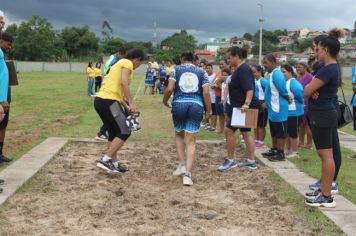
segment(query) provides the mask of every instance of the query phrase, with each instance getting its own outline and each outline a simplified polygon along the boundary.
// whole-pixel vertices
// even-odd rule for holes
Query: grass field
[[[19,75],[20,86],[13,87],[12,91],[13,97],[10,119],[5,146],[5,152],[13,157],[18,158],[47,137],[54,136],[94,138],[101,124],[99,119],[93,108],[93,99],[86,95],[86,79],[84,74],[76,73],[24,73]],[[136,74],[131,87],[133,96],[137,94],[135,102],[141,113],[141,120],[142,130],[132,136],[130,140],[155,143],[174,143],[174,133],[170,116],[170,111],[162,105],[162,95],[143,95],[143,83],[142,74]],[[315,227],[315,221],[319,221],[326,227],[323,232],[329,232],[340,233],[337,227],[331,223],[316,209],[311,210],[300,203],[303,198],[277,176],[271,176],[273,180],[280,184],[280,196],[284,199],[294,208],[297,215]],[[356,173],[352,170],[356,169],[356,162],[344,157],[338,183],[342,194],[356,204]],[[318,178],[320,174],[320,162],[314,150],[302,150],[300,159],[294,161],[298,167],[313,177]],[[198,134],[200,139],[223,140],[222,136],[204,130]],[[345,90],[346,96],[351,97],[351,86],[345,82]],[[343,156],[346,157],[353,152],[343,148]],[[343,131],[356,134],[350,127],[345,127]],[[45,177],[41,177],[37,182],[35,188],[39,186]],[[0,207],[0,219],[3,213]]]

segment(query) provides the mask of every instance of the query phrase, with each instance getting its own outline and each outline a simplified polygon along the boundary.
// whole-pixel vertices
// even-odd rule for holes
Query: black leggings
[[[332,110],[333,111],[310,111],[309,113],[310,125],[314,142],[317,150],[322,149],[327,149],[332,148],[334,162],[335,164],[335,171],[333,180],[336,181],[338,176],[339,171],[341,166],[341,154],[339,138],[337,130],[337,112]]]
[[[99,76],[95,78],[95,92],[98,92],[100,90],[102,82],[102,78],[103,77]]]

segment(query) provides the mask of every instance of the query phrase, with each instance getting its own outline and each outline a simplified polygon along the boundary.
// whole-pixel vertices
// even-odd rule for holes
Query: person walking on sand
[[[200,128],[200,124],[203,118],[204,107],[203,102],[204,101],[207,111],[207,117],[212,115],[210,96],[209,93],[209,82],[207,73],[203,71],[203,70],[192,64],[194,57],[193,53],[183,53],[181,56],[181,65],[177,66],[171,73],[167,87],[163,97],[163,104],[168,107],[171,107],[168,103],[172,93],[174,92],[172,105],[172,116],[175,129],[175,135],[176,145],[179,162],[177,169],[172,174],[178,176],[183,174],[183,185],[189,186],[193,186],[192,175],[193,164],[195,160],[196,138],[198,132]]]

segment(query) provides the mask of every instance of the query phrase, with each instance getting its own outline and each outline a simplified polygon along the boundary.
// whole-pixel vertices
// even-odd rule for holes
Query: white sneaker
[[[287,158],[299,158],[299,156],[298,152],[291,152],[286,155],[284,156]]]
[[[192,186],[193,184],[193,182],[190,176],[186,175],[184,175],[183,178],[183,185],[188,186]]]
[[[177,167],[177,168],[173,173],[174,176],[177,176],[182,175],[186,173],[186,168],[184,164],[179,164]]]

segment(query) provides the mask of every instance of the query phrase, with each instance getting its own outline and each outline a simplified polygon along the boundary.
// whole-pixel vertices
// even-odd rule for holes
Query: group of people
[[[3,153],[4,142],[5,138],[6,130],[9,120],[10,109],[11,97],[11,89],[9,85],[9,81],[10,77],[8,68],[5,61],[5,55],[10,52],[14,38],[8,33],[2,31],[5,25],[5,19],[4,13],[0,10],[0,165],[9,162],[13,159],[6,157]],[[3,185],[6,181],[0,178],[0,185]],[[4,191],[0,186],[0,193]]]
[[[257,169],[255,158],[255,147],[264,147],[265,129],[268,120],[272,142],[272,148],[261,154],[271,161],[283,161],[287,157],[293,158],[298,157],[298,147],[312,148],[312,139],[322,163],[320,180],[308,186],[313,191],[306,193],[306,204],[313,206],[333,207],[337,204],[331,194],[339,193],[336,182],[341,163],[341,157],[340,146],[337,132],[338,116],[338,104],[337,91],[341,83],[340,69],[336,59],[340,49],[340,44],[338,40],[342,32],[336,28],[327,35],[322,35],[314,38],[312,59],[310,63],[312,74],[308,72],[309,68],[306,64],[298,63],[295,68],[288,64],[278,65],[276,58],[271,54],[265,56],[263,60],[263,67],[268,73],[264,74],[262,65],[248,65],[245,60],[247,56],[247,50],[234,46],[227,50],[227,60],[220,60],[221,77],[217,78],[212,71],[212,65],[208,64],[204,66],[205,71],[194,65],[192,54],[182,54],[182,63],[172,73],[162,102],[172,109],[172,116],[176,134],[176,143],[179,163],[173,175],[183,175],[183,185],[192,185],[192,170],[195,157],[195,140],[205,113],[204,121],[210,121],[210,126],[214,127],[217,120],[211,117],[216,114],[219,105],[223,105],[226,125],[224,129],[227,151],[227,155],[222,165],[218,167],[218,171],[226,171],[237,167],[242,168]],[[231,126],[232,108],[240,108],[243,112],[250,108],[259,110],[258,123],[254,138],[250,135],[251,129]],[[246,159],[238,163],[235,159],[236,130],[239,130],[246,147]],[[216,87],[222,88],[222,98],[217,99],[215,91]],[[173,102],[168,103],[173,92]],[[231,68],[224,66],[227,61]],[[303,141],[306,134],[306,142]]]
[[[168,84],[168,80],[172,71],[174,68],[171,61],[170,60],[164,61],[162,63],[160,67],[157,62],[153,59],[155,58],[150,58],[147,64],[147,67],[145,79],[145,86],[144,93],[145,95],[148,88],[149,90],[149,94],[153,95],[154,94],[156,93],[163,94],[165,89],[166,88]]]
[[[102,81],[102,77],[101,62],[97,62],[94,67],[92,62],[89,62],[87,67],[86,72],[88,83],[87,91],[87,95],[91,97],[94,96],[93,87],[94,87],[95,94],[97,92],[98,92],[101,87]]]

